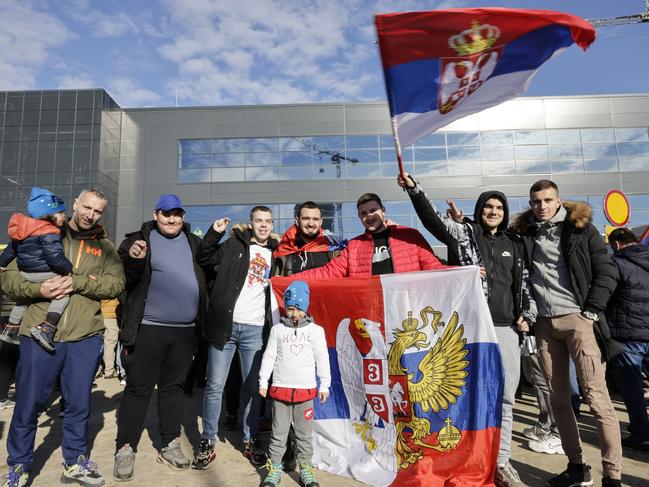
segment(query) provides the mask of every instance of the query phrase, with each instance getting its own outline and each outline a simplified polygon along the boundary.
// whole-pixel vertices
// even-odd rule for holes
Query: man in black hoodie
[[[617,272],[617,286],[607,306],[606,313],[611,331],[611,337],[617,340],[623,346],[623,352],[610,362],[617,386],[623,396],[629,416],[629,429],[630,435],[622,439],[622,445],[643,451],[649,451],[649,417],[643,393],[642,371],[649,375],[649,321],[647,317],[649,313],[649,248],[641,244],[631,230],[620,227],[609,234],[609,243],[615,254],[612,259]]]
[[[204,394],[201,441],[191,467],[205,470],[215,458],[215,444],[222,401],[223,390],[234,354],[238,349],[244,392],[244,409],[243,418],[244,454],[255,466],[265,463],[266,456],[257,437],[259,428],[260,398],[258,391],[258,382],[263,346],[272,325],[269,278],[274,274],[275,265],[271,254],[278,243],[271,235],[273,224],[271,209],[265,206],[256,206],[250,212],[250,222],[246,231],[234,227],[232,237],[221,243],[230,220],[226,218],[216,220],[205,236],[199,249],[197,259],[200,264],[212,267],[217,272],[214,285],[210,293],[204,337],[209,342],[207,374],[207,383]]]
[[[488,191],[481,194],[476,202],[473,221],[467,218],[462,219],[454,204],[451,205],[451,215],[441,215],[434,208],[421,187],[412,177],[406,173],[398,179],[398,184],[407,190],[416,211],[425,228],[439,240],[447,245],[449,265],[478,265],[480,269],[484,291],[495,327],[500,347],[505,379],[500,444],[494,482],[499,487],[520,487],[525,485],[510,462],[513,415],[515,393],[520,377],[519,331],[528,331],[536,316],[536,307],[529,292],[527,271],[525,267],[524,249],[521,239],[506,232],[509,216],[507,200],[503,193],[496,191]]]

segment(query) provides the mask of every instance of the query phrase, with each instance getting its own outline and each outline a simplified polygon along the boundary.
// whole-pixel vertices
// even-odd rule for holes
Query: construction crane
[[[604,19],[587,19],[594,27],[604,27],[649,22],[649,0],[645,0],[645,11],[641,13],[633,15]]]

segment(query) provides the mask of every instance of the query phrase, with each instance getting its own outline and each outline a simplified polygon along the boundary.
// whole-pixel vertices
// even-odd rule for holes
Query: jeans
[[[634,437],[641,441],[649,441],[649,417],[647,413],[647,407],[643,394],[643,382],[642,373],[643,369],[649,376],[649,341],[628,341],[619,343],[624,347],[624,352],[610,362],[616,384],[622,395],[629,415],[629,423],[628,430]]]
[[[260,411],[259,380],[259,371],[261,363],[263,341],[262,337],[263,327],[237,323],[233,323],[232,334],[225,345],[221,346],[210,345],[208,350],[207,383],[204,394],[202,423],[203,427],[202,438],[214,441],[218,432],[218,422],[221,410],[223,392],[234,353],[238,349],[242,374],[244,410],[243,415],[243,440],[247,441],[258,436]]]

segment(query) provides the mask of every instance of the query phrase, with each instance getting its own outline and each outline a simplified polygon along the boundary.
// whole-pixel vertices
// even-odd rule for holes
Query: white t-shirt
[[[281,322],[271,328],[268,342],[262,360],[260,371],[260,388],[268,388],[268,383],[271,373],[273,374],[273,386],[300,389],[310,389],[316,387],[316,368],[320,383],[319,392],[328,392],[331,381],[329,358],[324,329],[320,326],[312,322],[302,327],[295,328],[287,326]]]
[[[248,272],[243,284],[242,289],[236,302],[233,314],[233,322],[258,326],[264,326],[266,312],[265,305],[265,292],[269,282],[272,254],[269,248],[253,244],[250,247],[250,259]]]

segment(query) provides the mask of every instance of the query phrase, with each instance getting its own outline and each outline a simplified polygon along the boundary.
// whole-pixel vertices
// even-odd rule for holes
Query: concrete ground
[[[255,469],[240,453],[241,433],[223,431],[217,446],[217,459],[208,470],[178,472],[156,462],[158,439],[155,398],[151,405],[137,456],[135,478],[130,484],[134,486],[168,487],[189,485],[194,486],[255,487],[259,485],[265,471]],[[123,485],[112,481],[114,443],[116,430],[116,410],[122,395],[122,388],[116,380],[107,380],[99,378],[93,393],[93,408],[89,426],[89,434],[93,461],[98,463],[108,485]],[[527,485],[540,486],[553,474],[564,469],[567,462],[565,456],[534,453],[526,448],[527,442],[521,433],[524,428],[534,424],[537,412],[534,398],[528,390],[516,404],[512,462]],[[34,461],[31,471],[33,486],[59,486],[62,462],[60,448],[62,421],[59,417],[58,398],[40,418]],[[591,464],[595,486],[599,486],[602,472],[597,438],[592,415],[587,410],[587,406],[583,405],[579,420],[587,463]],[[649,486],[649,454],[625,449],[623,484],[630,486]],[[197,390],[196,394],[187,400],[183,423],[182,445],[187,456],[191,451],[191,445],[197,445],[199,436],[198,419],[201,409],[202,390]],[[318,478],[322,486],[348,487],[365,485],[349,478],[318,472]],[[13,410],[1,410],[0,415],[0,458],[6,458],[6,437]],[[628,420],[623,403],[616,396],[615,405],[623,432]],[[283,475],[281,485],[287,487],[299,484],[297,472]],[[261,439],[268,441],[268,434]]]

